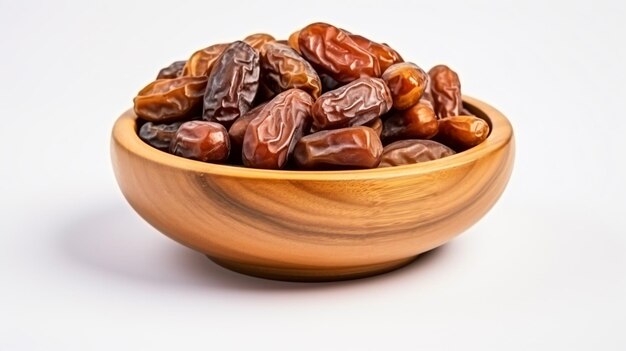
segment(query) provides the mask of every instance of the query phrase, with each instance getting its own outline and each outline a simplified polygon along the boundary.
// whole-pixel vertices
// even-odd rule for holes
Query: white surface
[[[486,350],[571,349],[622,350],[626,348],[626,249],[625,212],[626,92],[625,1],[533,2],[452,2],[400,3],[387,0],[348,6],[336,1],[299,2],[285,13],[286,5],[235,1],[217,3],[177,1],[122,4],[57,1],[0,1],[0,176],[0,350],[285,349],[291,350],[370,349]],[[426,67],[443,61],[460,72],[465,92],[494,104],[512,120],[517,138],[517,163],[507,191],[488,215],[460,237],[400,271],[369,279],[333,284],[302,284],[267,281],[231,273],[157,233],[132,211],[119,192],[110,167],[108,138],[114,119],[130,105],[133,95],[165,65],[211,43],[233,40],[259,30],[285,37],[293,30],[315,20],[324,20],[394,46],[406,58]]]

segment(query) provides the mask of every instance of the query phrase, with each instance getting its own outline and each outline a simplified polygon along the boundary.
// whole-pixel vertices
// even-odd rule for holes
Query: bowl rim
[[[470,149],[441,159],[409,165],[369,169],[350,170],[314,171],[288,170],[273,170],[249,168],[238,166],[209,163],[188,159],[170,154],[152,147],[139,138],[136,127],[137,117],[132,108],[126,111],[116,120],[112,132],[112,149],[116,145],[133,154],[137,157],[173,168],[207,174],[239,178],[249,178],[273,180],[314,180],[319,181],[356,180],[390,178],[419,175],[448,169],[457,168],[482,158],[508,145],[513,137],[513,129],[507,118],[495,108],[484,102],[468,96],[463,96],[463,102],[472,110],[478,110],[488,118],[491,128],[490,134],[484,142]]]

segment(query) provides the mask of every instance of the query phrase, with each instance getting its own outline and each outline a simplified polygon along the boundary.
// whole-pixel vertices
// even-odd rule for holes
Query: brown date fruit
[[[455,149],[458,151],[466,150],[479,144],[485,140],[489,134],[490,128],[487,122],[480,118],[473,116],[452,116],[445,118],[439,120],[439,131],[437,135],[437,139]]]
[[[141,90],[134,99],[134,110],[137,116],[151,122],[164,123],[184,120],[197,111],[201,105],[202,99],[207,86],[207,77],[182,77],[171,79],[162,79],[154,81]]]
[[[188,59],[184,67],[183,66],[182,76],[208,76],[217,60],[223,52],[229,45],[228,43],[224,43],[220,44],[216,44],[197,51]]]
[[[224,161],[228,158],[230,150],[230,143],[227,130],[221,124],[213,122],[199,121],[190,121],[182,124],[179,128],[171,142],[170,149],[170,153],[180,156],[205,162],[220,162]]]
[[[383,130],[383,123],[380,117],[375,119],[363,125],[365,126],[373,129],[380,138]]]
[[[319,132],[302,137],[298,142],[294,151],[294,159],[297,166],[304,169],[344,169],[367,168],[374,168],[378,166],[383,149],[382,143],[372,128],[361,126],[352,127]]]
[[[249,110],[256,95],[259,84],[260,67],[258,51],[242,41],[236,41],[227,47],[218,60],[210,73],[204,98],[203,119],[209,121],[216,121],[228,127],[235,120]]]
[[[169,79],[176,78],[182,75],[182,70],[186,63],[186,61],[176,61],[174,62],[168,66],[160,70],[158,74],[156,79]]]
[[[321,82],[319,77],[313,67],[294,50],[288,46],[273,42],[264,44],[260,57],[261,71],[262,77],[261,81],[264,86],[275,95],[283,91],[291,89],[299,89],[308,93],[316,100],[321,94]]]
[[[378,43],[370,40],[362,36],[353,34],[349,34],[350,38],[356,42],[359,46],[367,51],[378,59],[380,67],[381,72],[384,72],[390,66],[397,63],[403,62],[402,58],[397,52],[387,45]]]
[[[316,100],[312,109],[313,119],[313,123],[318,130],[343,128],[343,127],[363,125],[367,123],[389,111],[392,106],[392,101],[391,94],[389,90],[382,79],[376,78],[365,77],[356,80],[335,90],[325,93]]]
[[[243,164],[248,167],[271,169],[280,169],[284,167],[290,156],[296,143],[302,136],[305,130],[309,129],[311,117],[310,112],[313,101],[310,95],[300,89],[292,89],[279,94],[270,101],[249,124],[245,133],[242,149],[242,156]]]
[[[429,139],[435,136],[438,131],[438,122],[434,112],[427,104],[421,102],[408,109],[400,111],[395,110],[388,114],[384,121],[381,138],[386,144],[392,142],[403,139]]]
[[[290,47],[300,54],[301,53],[299,47],[298,40],[300,32],[300,30],[293,32],[289,37],[288,39],[288,43]]]
[[[169,151],[170,144],[182,122],[176,122],[169,124],[156,124],[148,121],[147,123],[143,124],[138,133],[140,138],[145,142],[153,147],[163,151]]]
[[[383,73],[382,78],[389,88],[393,99],[393,108],[400,110],[405,110],[416,104],[422,96],[425,90],[429,78],[428,74],[416,65],[408,62],[393,64]]]
[[[455,154],[454,150],[440,143],[430,140],[414,140],[400,140],[386,146],[385,147],[382,154],[381,161],[378,167],[388,167],[419,163],[438,159]]]
[[[264,44],[275,41],[274,37],[268,34],[264,33],[258,33],[250,35],[243,39],[243,43],[244,42],[252,47],[257,50],[260,51]]]
[[[256,118],[267,103],[264,103],[253,108],[236,120],[231,126],[228,131],[231,143],[231,147],[233,151],[237,150],[241,151],[241,146],[242,146],[246,130],[250,122],[255,118]]]
[[[314,23],[306,27],[301,30],[298,38],[298,45],[303,57],[309,61],[318,72],[327,74],[340,83],[348,83],[363,76],[375,77],[379,77],[381,73],[380,66],[377,57],[361,47],[344,31],[331,25],[324,23]]]
[[[459,115],[462,107],[462,98],[460,81],[458,75],[448,67],[444,65],[437,65],[428,72],[430,77],[430,90],[434,103],[435,111],[439,118],[443,118],[451,116],[455,116]]]

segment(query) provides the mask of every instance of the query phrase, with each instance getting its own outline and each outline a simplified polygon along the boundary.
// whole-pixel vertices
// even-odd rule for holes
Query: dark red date
[[[457,73],[452,70],[447,66],[443,65],[434,66],[429,72],[430,80],[430,91],[434,104],[435,111],[438,117],[442,118],[459,115],[462,108],[462,98],[460,81]]]
[[[393,142],[402,139],[429,139],[435,136],[438,131],[438,122],[433,110],[426,104],[421,102],[406,110],[400,111],[394,110],[388,114],[384,121],[381,138],[386,143]]]
[[[354,81],[335,90],[323,94],[314,104],[312,110],[314,126],[319,130],[328,129],[335,129],[350,126],[356,126],[365,124],[389,111],[392,105],[392,100],[390,92],[386,85],[381,79],[365,77]]]
[[[176,155],[205,162],[223,162],[228,158],[230,149],[230,143],[227,130],[221,124],[213,122],[199,121],[184,122],[180,127],[170,145],[170,152]]]
[[[383,72],[390,66],[396,63],[403,62],[402,58],[397,52],[387,45],[378,43],[370,40],[362,36],[353,34],[349,34],[350,38],[356,42],[359,46],[367,51],[378,59],[380,67],[380,71]]]
[[[324,23],[314,23],[302,29],[299,34],[298,41],[298,46],[302,54],[314,67],[318,72],[327,74],[337,81],[343,83],[348,83],[363,76],[375,77],[379,77],[381,73],[380,66],[377,57],[361,47],[344,31],[331,25]]]
[[[451,116],[438,121],[439,125],[439,132],[436,138],[445,144],[450,146],[458,151],[462,151],[478,145],[486,139],[489,134],[490,130],[489,124],[483,119],[473,116]]]
[[[207,88],[204,97],[203,119],[209,121],[216,121],[228,127],[240,116],[246,113],[251,107],[259,85],[259,53],[253,48],[240,40],[230,45],[219,58],[208,78]]]
[[[300,89],[308,93],[315,99],[321,95],[322,88],[320,79],[313,67],[305,60],[293,49],[288,46],[273,42],[264,44],[260,59],[262,76],[261,83],[274,95],[290,89]]]
[[[371,128],[362,126],[339,129],[319,132],[305,136],[298,142],[294,151],[294,159],[297,166],[306,169],[343,169],[366,168],[373,168],[378,166],[383,149],[382,144],[375,131]]]
[[[300,89],[292,89],[279,94],[269,102],[249,124],[245,133],[242,149],[242,156],[243,164],[248,167],[271,169],[280,169],[284,167],[288,160],[296,143],[310,126],[311,116],[310,112],[313,101],[310,95]]]
[[[440,143],[429,140],[401,140],[388,145],[384,148],[379,166],[380,167],[386,167],[406,165],[429,161],[438,159],[455,154],[454,150]]]

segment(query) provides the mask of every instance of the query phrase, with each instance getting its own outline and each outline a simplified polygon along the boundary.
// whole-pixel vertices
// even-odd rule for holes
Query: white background
[[[90,2],[0,0],[0,350],[286,349],[291,350],[371,349],[486,350],[570,349],[622,350],[626,349],[626,155],[626,2],[620,1],[451,2],[341,1],[295,1],[288,3],[237,1]],[[266,281],[229,272],[159,234],[132,212],[116,186],[109,160],[109,132],[116,117],[130,106],[133,95],[154,77],[159,68],[212,43],[234,40],[262,30],[285,39],[293,30],[320,19],[393,46],[406,58],[426,68],[442,61],[460,72],[464,92],[493,104],[512,120],[517,138],[517,159],[507,191],[489,214],[457,239],[401,270],[374,278],[331,284],[304,284]]]

